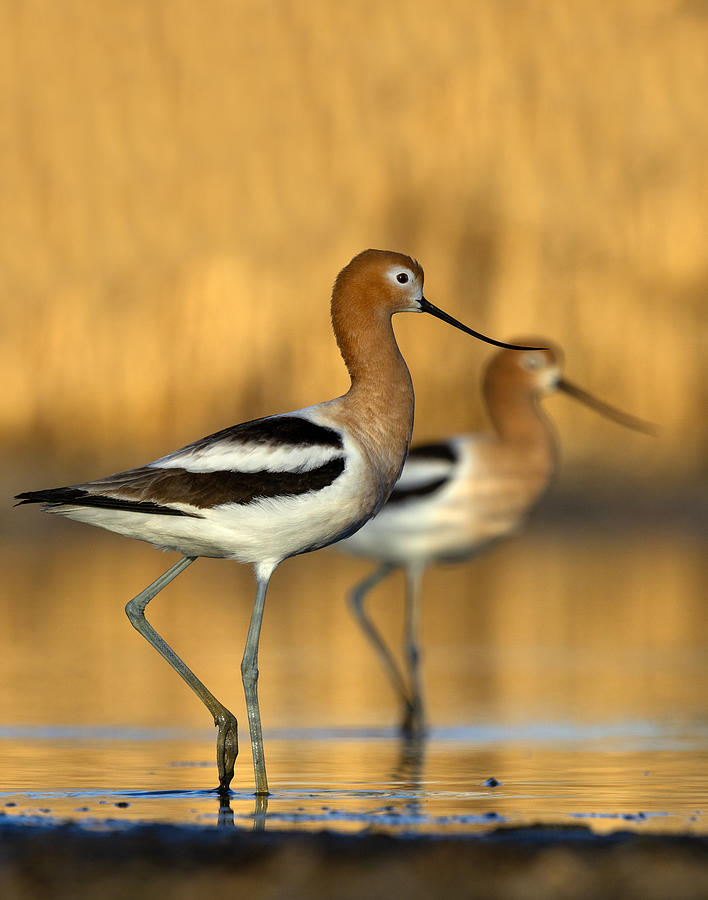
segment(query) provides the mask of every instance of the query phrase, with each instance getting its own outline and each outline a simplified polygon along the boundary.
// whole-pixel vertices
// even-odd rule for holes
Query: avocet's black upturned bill
[[[368,250],[355,257],[336,278],[331,303],[333,329],[352,382],[345,396],[287,414],[255,420],[217,432],[144,466],[72,486],[18,494],[21,503],[43,503],[45,510],[151,543],[162,549],[178,551],[184,557],[126,605],[131,623],[173,667],[209,709],[218,728],[217,761],[221,792],[228,791],[238,750],[236,717],[206,688],[147,621],[144,612],[150,600],[199,556],[227,558],[255,565],[257,591],[241,667],[250,729],[257,794],[268,794],[257,690],[259,637],[268,581],[278,564],[290,556],[321,548],[355,532],[383,506],[403,466],[412,430],[414,398],[409,372],[395,342],[391,319],[396,312],[427,312],[484,341],[499,343],[463,326],[423,298],[423,270],[412,258],[388,251]]]
[[[355,588],[351,595],[352,611],[380,659],[403,706],[402,732],[410,735],[424,732],[418,632],[421,608],[420,589],[423,570],[431,563],[461,561],[474,557],[491,544],[518,531],[551,482],[559,462],[554,431],[539,402],[553,391],[563,391],[625,427],[652,433],[653,426],[604,403],[562,377],[563,357],[561,349],[548,340],[517,340],[516,345],[542,343],[547,349],[528,348],[525,353],[498,351],[489,362],[483,378],[483,392],[493,431],[451,437],[438,443],[412,447],[400,477],[383,509],[357,532],[336,547],[378,561],[379,567]],[[407,673],[400,670],[394,656],[365,610],[364,599],[374,586],[400,566],[406,573],[406,603],[404,650]]]

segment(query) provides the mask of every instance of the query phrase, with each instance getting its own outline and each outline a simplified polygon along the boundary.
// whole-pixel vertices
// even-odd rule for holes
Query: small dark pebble
[[[51,809],[47,808],[40,808],[39,812],[46,814],[51,813]]]
[[[5,805],[7,807],[14,807],[18,805],[16,804],[18,803],[10,801],[12,802],[6,802]]]
[[[130,806],[130,803],[126,801],[119,801],[114,804],[116,807],[121,808],[126,808]]]
[[[84,807],[80,807],[75,809],[74,811],[77,812],[89,812],[90,808],[85,806]]]
[[[483,784],[484,786],[489,787],[495,787],[503,784],[495,778],[490,776]]]
[[[495,812],[491,811],[485,813],[484,816],[485,819],[494,819],[498,818],[498,814]]]

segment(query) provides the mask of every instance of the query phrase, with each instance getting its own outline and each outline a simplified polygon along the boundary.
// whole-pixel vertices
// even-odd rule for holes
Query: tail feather
[[[37,491],[22,492],[13,498],[19,501],[16,506],[35,503],[41,503],[46,504],[46,508],[50,509],[62,506],[82,506],[121,510],[165,515],[198,517],[194,514],[150,501],[131,500],[91,493],[80,488],[74,487],[62,487]]]
[[[48,489],[37,491],[29,491],[20,493],[13,498],[19,501],[16,506],[27,504],[36,503],[58,504],[63,503],[75,503],[79,501],[82,496],[86,496],[87,492],[76,488],[61,487],[63,488]]]

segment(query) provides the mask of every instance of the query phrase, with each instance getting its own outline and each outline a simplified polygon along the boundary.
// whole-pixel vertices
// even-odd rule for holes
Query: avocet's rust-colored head
[[[332,298],[332,309],[333,317],[346,311],[360,313],[368,317],[386,316],[405,311],[419,311],[423,295],[424,274],[421,266],[411,257],[396,252],[368,249],[354,257],[346,267],[342,269],[335,281]]]
[[[559,346],[545,338],[531,337],[521,337],[513,341],[515,345],[530,348],[522,351],[510,350],[501,350],[492,357],[485,370],[484,379],[485,385],[527,392],[533,396],[540,397],[556,390],[562,373],[563,363],[563,352]]]
[[[495,354],[490,361],[485,372],[483,382],[485,394],[490,407],[503,405],[521,394],[537,399],[555,391],[561,391],[576,399],[608,418],[625,427],[651,434],[657,433],[655,426],[622,411],[600,400],[563,377],[564,354],[560,347],[548,339],[533,337],[516,339],[513,343],[531,348],[542,344],[544,349],[529,349],[521,352],[504,350]]]
[[[497,346],[519,350],[514,345],[502,343],[469,328],[432,304],[423,295],[424,272],[418,262],[410,257],[396,252],[368,249],[357,255],[338,275],[334,285],[331,305],[333,326],[338,339],[353,329],[363,331],[367,329],[367,322],[389,318],[396,312],[425,312],[450,324],[466,333]]]

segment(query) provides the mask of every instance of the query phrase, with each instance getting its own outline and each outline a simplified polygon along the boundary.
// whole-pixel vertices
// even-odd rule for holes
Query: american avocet
[[[414,397],[409,372],[396,344],[391,319],[396,312],[426,312],[478,338],[500,346],[508,346],[473,331],[428,302],[423,295],[423,270],[415,260],[395,252],[367,250],[356,257],[337,275],[330,305],[334,332],[352,382],[345,396],[291,413],[259,419],[222,430],[139,468],[72,486],[18,494],[21,503],[45,503],[45,510],[180,552],[183,558],[127,604],[126,611],[132,624],[172,666],[208,708],[218,728],[217,761],[221,793],[225,793],[232,779],[238,746],[236,718],[209,691],[144,618],[148,601],[198,557],[229,558],[254,565],[257,590],[241,668],[249,723],[257,794],[268,794],[257,690],[259,637],[268,582],[275,568],[286,558],[326,546],[353,533],[383,505],[399,475],[409,446],[413,419]]]
[[[514,344],[539,344],[547,349],[529,349],[523,353],[499,351],[492,358],[483,377],[483,393],[494,430],[490,433],[474,433],[412,448],[397,484],[382,510],[353,535],[336,547],[380,562],[380,566],[354,589],[349,599],[358,622],[377,653],[403,706],[402,732],[409,734],[424,732],[418,631],[421,611],[420,587],[424,568],[435,561],[466,561],[493,542],[517,532],[552,480],[559,463],[553,427],[541,408],[538,400],[559,389],[624,426],[651,433],[653,427],[600,401],[562,377],[563,352],[549,340],[517,340]],[[373,587],[397,568],[404,569],[406,592],[404,627],[404,654],[407,680],[380,633],[364,609],[364,598]]]

